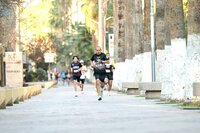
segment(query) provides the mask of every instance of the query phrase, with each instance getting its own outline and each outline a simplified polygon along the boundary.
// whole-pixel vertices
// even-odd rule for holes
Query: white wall
[[[156,50],[156,81],[163,83],[162,84],[162,90],[161,97],[164,99],[174,99],[178,100],[185,99],[190,99],[193,97],[192,92],[192,83],[195,82],[200,81],[200,36],[194,35],[188,37],[188,44],[186,48],[186,39],[176,39],[172,40],[170,46],[165,46],[165,50]],[[151,82],[151,53],[147,52],[136,56],[131,60],[126,60],[125,62],[121,62],[116,64],[116,68],[114,72],[114,76],[113,87],[118,89],[122,89],[122,82]]]

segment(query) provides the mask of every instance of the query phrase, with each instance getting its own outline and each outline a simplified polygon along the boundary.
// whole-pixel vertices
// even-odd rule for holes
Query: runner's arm
[[[110,58],[107,58],[105,54],[102,61],[102,63],[110,63]]]

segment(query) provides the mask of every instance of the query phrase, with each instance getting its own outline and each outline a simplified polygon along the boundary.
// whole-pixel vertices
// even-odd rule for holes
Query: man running
[[[99,102],[101,99],[102,101],[102,94],[101,96],[102,92],[100,92],[104,90],[100,88],[102,88],[104,87],[100,85],[103,85],[106,75],[105,68],[105,63],[109,63],[109,59],[106,58],[106,54],[102,53],[101,48],[102,47],[98,46],[96,48],[96,52],[92,57],[90,61],[90,64],[93,69],[94,67],[94,74],[96,81],[96,86],[98,97]]]
[[[79,60],[78,56],[73,56],[73,62],[71,64],[71,69],[73,80],[74,85],[75,97],[78,97],[77,88],[77,87],[79,84],[81,74],[81,70],[80,72],[82,66],[80,62],[77,60]]]

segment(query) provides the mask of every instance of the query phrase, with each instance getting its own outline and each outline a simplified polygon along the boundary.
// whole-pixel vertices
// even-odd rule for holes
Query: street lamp
[[[154,34],[154,0],[151,0],[151,10],[150,14],[151,22],[150,24],[151,28],[151,61],[152,75],[152,82],[155,82],[156,81],[155,70],[155,49]]]

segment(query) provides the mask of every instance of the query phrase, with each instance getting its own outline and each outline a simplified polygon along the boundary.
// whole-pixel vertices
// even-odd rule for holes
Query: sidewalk
[[[114,92],[109,96],[105,94],[102,101],[98,101],[96,93],[93,85],[86,85],[85,88],[84,94],[79,94],[79,97],[74,97],[73,86],[63,86],[60,82],[60,86],[50,89],[45,89],[42,94],[38,95],[29,100],[4,110],[0,110],[0,132],[3,133],[108,133],[178,133],[198,133],[200,130],[200,111],[187,111],[179,109],[177,106],[162,104],[157,104],[157,102],[152,100],[145,100],[144,98],[121,94]]]

